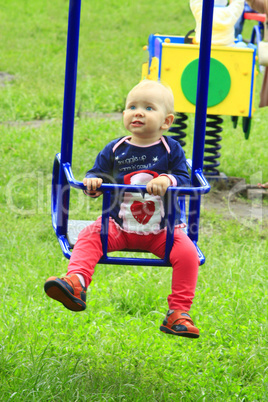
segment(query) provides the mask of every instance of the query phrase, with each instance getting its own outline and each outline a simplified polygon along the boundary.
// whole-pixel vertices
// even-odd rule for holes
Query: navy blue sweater
[[[111,141],[98,155],[95,161],[94,167],[87,172],[86,177],[98,177],[102,178],[104,183],[131,184],[145,185],[152,179],[157,176],[163,174],[169,175],[172,181],[172,185],[179,186],[189,186],[190,180],[186,165],[186,160],[184,152],[178,142],[167,136],[162,136],[160,140],[155,143],[148,146],[139,146],[129,142],[129,137],[124,137]],[[125,231],[144,234],[153,232],[156,233],[167,225],[167,197],[154,196],[147,193],[143,196],[139,193],[126,193],[120,197],[112,195],[110,215]],[[180,222],[179,215],[179,210],[177,207],[176,225]]]

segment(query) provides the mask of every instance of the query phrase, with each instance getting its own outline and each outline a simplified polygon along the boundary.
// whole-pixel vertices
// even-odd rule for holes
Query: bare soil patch
[[[15,77],[12,75],[8,73],[4,72],[0,72],[0,86],[5,86],[7,82],[9,82],[13,81]]]
[[[202,197],[202,208],[206,211],[212,211],[221,214],[226,219],[233,219],[250,226],[254,223],[261,223],[268,222],[268,205],[267,201],[268,197],[268,190],[260,189],[256,186],[246,184],[244,179],[238,178],[227,178],[226,182],[213,183],[210,193],[209,193]]]

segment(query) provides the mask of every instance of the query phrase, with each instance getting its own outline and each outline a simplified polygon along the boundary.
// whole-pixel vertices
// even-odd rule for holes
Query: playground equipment
[[[265,67],[268,63],[268,59],[267,52],[268,48],[267,44],[268,38],[268,21],[266,21],[266,15],[257,13],[244,13],[244,19],[248,19],[253,20],[259,23],[253,27],[251,37],[249,42],[256,45],[258,50],[257,50],[259,61],[259,68],[262,73]]]
[[[253,20],[258,22],[258,24],[253,27],[251,36],[250,41],[250,43],[255,44],[258,46],[263,37],[264,31],[264,24],[266,20],[266,16],[267,15],[258,13],[250,12],[244,12],[243,15],[243,19],[246,20]]]
[[[211,46],[211,55],[209,81],[207,111],[208,117],[205,144],[205,152],[208,154],[204,156],[204,172],[207,177],[219,175],[218,169],[221,145],[219,144],[222,138],[219,134],[222,130],[221,126],[222,120],[221,115],[230,115],[236,128],[238,116],[242,117],[242,126],[247,140],[249,136],[251,119],[254,111],[254,91],[256,71],[256,48],[252,43],[246,47],[230,46]],[[178,114],[177,125],[172,131],[178,134],[177,139],[184,145],[185,134],[183,131],[186,127],[187,113],[195,113],[197,109],[196,95],[198,82],[197,78],[199,61],[199,45],[194,43],[190,37],[173,36],[156,34],[149,36],[148,44],[145,48],[149,54],[149,59],[142,67],[142,78],[165,81],[172,89],[175,99],[175,110]]]
[[[168,187],[167,194],[169,201],[169,220],[167,230],[166,249],[164,259],[113,257],[107,255],[107,249],[110,199],[112,191],[124,192],[128,191],[146,193],[146,186],[102,184],[100,189],[103,193],[103,205],[101,237],[103,249],[103,256],[98,263],[109,264],[140,265],[170,266],[169,254],[172,247],[176,204],[179,203],[183,222],[188,219],[187,234],[194,244],[198,252],[201,264],[205,263],[205,257],[197,245],[200,214],[200,203],[202,194],[209,192],[210,186],[202,173],[208,92],[212,23],[213,8],[214,0],[206,0],[203,6],[203,14],[207,18],[203,18],[199,59],[194,68],[198,69],[195,123],[192,162],[188,160],[188,165],[191,170],[191,187]],[[62,133],[61,152],[56,155],[53,168],[52,191],[52,224],[64,255],[69,259],[75,240],[74,233],[90,223],[89,221],[69,221],[69,210],[70,188],[85,190],[83,183],[76,180],[72,172],[72,152],[74,121],[79,33],[81,0],[70,0],[67,45],[66,66]],[[189,209],[186,215],[185,196],[189,196]],[[196,48],[195,57],[198,58],[198,51]],[[73,232],[73,237],[70,233],[71,228]]]

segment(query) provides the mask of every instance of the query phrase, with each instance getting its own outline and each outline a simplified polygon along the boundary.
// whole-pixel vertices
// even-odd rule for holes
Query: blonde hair
[[[127,97],[128,97],[131,92],[141,88],[149,87],[151,88],[156,87],[160,89],[162,93],[163,97],[163,104],[164,102],[166,108],[167,114],[174,114],[174,98],[173,93],[170,87],[164,83],[160,81],[156,81],[147,79],[144,79],[131,89]]]

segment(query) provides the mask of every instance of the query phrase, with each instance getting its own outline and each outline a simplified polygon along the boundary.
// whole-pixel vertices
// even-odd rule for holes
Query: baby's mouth
[[[145,124],[141,121],[137,120],[134,121],[130,124],[135,127],[139,127],[144,125]]]

